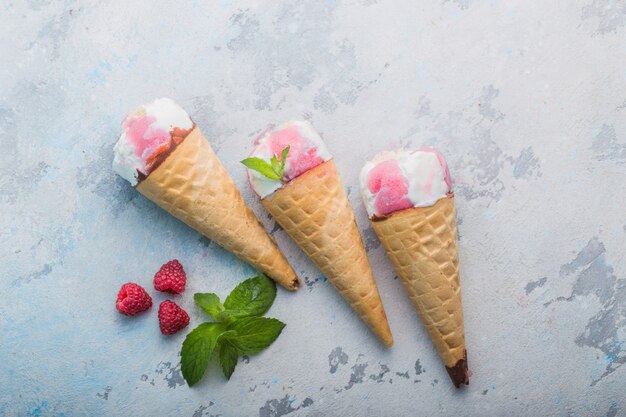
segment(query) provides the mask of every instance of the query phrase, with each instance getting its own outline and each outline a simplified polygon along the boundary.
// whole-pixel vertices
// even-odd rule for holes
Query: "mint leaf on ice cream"
[[[281,178],[284,172],[286,160],[288,154],[290,150],[290,146],[288,146],[282,151],[281,156],[281,168],[280,168],[281,176]]]
[[[258,172],[269,179],[284,182],[283,178],[286,160],[290,147],[288,146],[281,151],[281,161],[279,162],[276,155],[272,156],[269,163],[263,159],[256,157],[250,157],[241,161],[241,163],[250,169]]]
[[[240,162],[248,168],[256,171],[269,178],[273,180],[280,180],[283,178],[277,174],[274,170],[271,164],[260,158],[255,157],[251,157],[243,160]]]

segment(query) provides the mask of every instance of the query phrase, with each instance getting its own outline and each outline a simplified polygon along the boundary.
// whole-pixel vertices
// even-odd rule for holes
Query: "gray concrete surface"
[[[626,2],[617,0],[503,1],[455,0],[253,1],[5,1],[0,6],[0,262],[0,415],[13,416],[390,416],[626,416],[626,197]],[[197,325],[203,317],[191,300],[195,291],[214,291],[223,295],[253,271],[143,198],[111,171],[112,147],[125,113],[143,102],[166,95],[183,105],[206,134],[247,199],[306,283],[296,295],[281,290],[269,315],[288,323],[280,339],[265,352],[242,360],[228,383],[214,362],[200,385],[189,390],[181,376],[178,354],[184,333],[168,339],[159,334],[155,309],[129,320],[118,315],[113,306],[120,284],[130,280],[150,286],[152,275],[164,261],[178,257],[189,273],[188,291],[179,299]],[[358,194],[357,177],[362,161],[385,148],[436,146],[447,155],[456,185],[466,331],[472,380],[468,389],[455,390],[368,222]],[[250,151],[252,138],[268,125],[290,119],[310,119],[334,154],[361,227],[395,337],[393,349],[382,347],[307,259],[267,215],[247,185],[239,160]]]

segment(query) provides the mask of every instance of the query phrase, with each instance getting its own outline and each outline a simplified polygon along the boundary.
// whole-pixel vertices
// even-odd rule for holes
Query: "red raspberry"
[[[180,294],[185,290],[186,280],[186,274],[182,266],[177,259],[174,259],[161,266],[160,270],[154,275],[154,286],[156,290],[176,294]]]
[[[175,303],[167,299],[160,304],[158,314],[160,329],[163,335],[172,335],[184,328],[188,325],[190,320],[188,314]]]
[[[124,315],[131,316],[135,315],[148,309],[152,306],[152,299],[145,290],[144,288],[134,283],[126,283],[121,288],[118,295],[116,303],[116,307],[119,312]]]

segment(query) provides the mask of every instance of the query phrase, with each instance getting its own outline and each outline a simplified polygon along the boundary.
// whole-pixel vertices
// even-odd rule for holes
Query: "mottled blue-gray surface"
[[[137,1],[5,0],[0,5],[0,255],[0,416],[326,416],[476,415],[537,416],[626,416],[626,197],[626,0],[486,1],[474,0],[218,1]],[[171,258],[179,258],[189,273],[188,291],[177,298],[198,325],[203,316],[191,300],[195,291],[214,291],[223,295],[253,270],[145,200],[111,171],[112,146],[125,113],[143,102],[166,95],[182,103],[205,133],[248,200],[305,281],[295,295],[281,290],[269,314],[288,323],[283,335],[265,353],[241,359],[231,381],[226,383],[215,362],[200,385],[189,390],[181,376],[178,353],[185,332],[167,339],[159,334],[155,309],[131,320],[116,313],[114,303],[119,284],[131,280],[149,287],[154,270]],[[456,184],[466,330],[472,379],[468,389],[455,390],[368,222],[358,194],[357,175],[362,162],[384,148],[436,146],[447,155]],[[250,191],[239,160],[250,151],[252,138],[269,124],[295,118],[311,120],[334,152],[370,256],[396,341],[392,350],[381,346],[314,267],[273,222]]]

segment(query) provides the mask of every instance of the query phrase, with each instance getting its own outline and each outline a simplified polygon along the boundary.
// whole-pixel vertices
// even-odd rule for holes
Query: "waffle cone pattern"
[[[467,363],[458,258],[456,219],[453,194],[449,194],[430,207],[412,208],[396,212],[385,218],[372,220],[373,227],[400,277],[455,385],[468,384]]]
[[[194,127],[181,144],[152,172],[136,186],[138,191],[177,218],[264,273],[289,290],[295,290],[299,284],[297,276],[280,251],[276,243],[267,233],[252,211],[245,203],[234,183],[198,127]]]
[[[329,160],[310,170],[289,182],[285,187],[278,190],[262,200],[263,205],[288,234],[311,259],[319,269],[385,345],[392,346],[393,340],[384,309],[351,207],[349,203],[333,160]]]

